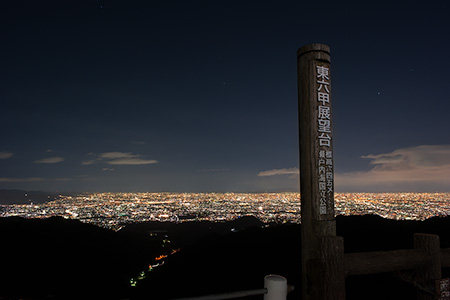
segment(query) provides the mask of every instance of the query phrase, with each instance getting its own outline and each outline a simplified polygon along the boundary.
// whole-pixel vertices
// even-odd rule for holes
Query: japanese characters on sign
[[[327,203],[333,203],[334,199],[334,195],[333,191],[334,187],[333,174],[333,161],[331,123],[330,83],[329,67],[325,65],[317,64],[316,69],[317,97],[317,114],[318,148],[318,187],[320,200],[319,205],[319,215],[325,215],[329,213]]]

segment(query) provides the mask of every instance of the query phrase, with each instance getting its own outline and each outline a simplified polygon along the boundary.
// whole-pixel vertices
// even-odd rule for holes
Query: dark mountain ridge
[[[140,270],[144,264],[159,253],[159,241],[142,236],[133,236],[68,219],[53,217],[46,219],[25,219],[17,217],[0,218],[0,234],[2,241],[2,246],[0,252],[2,260],[2,267],[0,273],[0,299],[14,299],[20,297],[35,299],[57,298],[62,299],[82,299],[110,297],[115,298],[121,297],[127,294],[129,285],[129,278]]]
[[[226,235],[211,235],[185,248],[180,252],[168,257],[165,267],[159,269],[137,286],[133,297],[140,300],[151,294],[156,299],[168,299],[212,294],[259,288],[263,287],[263,277],[268,274],[278,274],[286,277],[291,285],[297,288],[289,295],[289,299],[300,299],[300,274],[301,243],[300,238],[301,224],[273,225],[268,227],[253,227],[237,232],[231,232]],[[423,221],[400,221],[385,219],[378,216],[368,215],[364,216],[337,216],[337,234],[344,237],[346,252],[375,251],[413,248],[413,233],[426,233],[439,234],[441,241],[441,248],[450,248],[450,217],[440,218],[436,217]],[[408,299],[415,298],[415,288],[400,279],[395,274],[387,273],[373,275],[349,277],[346,282],[347,286],[347,299]],[[172,282],[177,288],[167,289],[166,282]],[[450,276],[448,269],[444,269],[443,276]],[[244,299],[261,299],[261,296]]]
[[[107,299],[167,299],[249,289],[261,288],[264,276],[271,273],[285,276],[296,289],[288,298],[299,299],[300,262],[301,249],[299,224],[272,224],[268,226],[253,217],[244,217],[230,222],[142,223],[129,225],[117,232],[72,220],[56,217],[45,219],[25,219],[17,217],[0,218],[0,226],[2,267],[0,273],[0,299]],[[364,216],[337,217],[338,234],[345,238],[345,252],[403,249],[412,247],[413,233],[418,232],[439,234],[442,248],[450,248],[450,217],[429,219],[425,221],[396,221],[368,215]],[[347,299],[407,299],[415,297],[415,290],[411,285],[400,280],[393,274],[379,274],[371,276],[348,277],[347,282]],[[149,267],[162,254],[168,255],[163,266],[157,268],[137,283],[136,287],[130,287],[130,279]],[[443,276],[450,276],[448,269],[444,269]],[[170,254],[174,248],[180,248],[179,252]],[[160,243],[168,240],[173,243],[168,245]]]

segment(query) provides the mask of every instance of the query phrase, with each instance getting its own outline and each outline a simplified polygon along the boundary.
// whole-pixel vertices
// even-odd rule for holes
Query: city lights
[[[267,223],[271,222],[284,223],[289,222],[300,223],[300,197],[298,193],[86,193],[75,196],[67,196],[61,195],[55,200],[44,204],[14,205],[0,205],[0,217],[18,216],[26,218],[47,218],[53,216],[59,216],[70,219],[77,219],[83,222],[90,223],[103,227],[118,230],[123,226],[130,223],[152,221],[176,222],[197,221],[214,221],[218,222],[232,220],[242,216],[252,215]],[[450,193],[336,193],[335,199],[337,215],[351,215],[374,214],[387,218],[409,220],[423,220],[433,216],[445,216],[450,214]]]

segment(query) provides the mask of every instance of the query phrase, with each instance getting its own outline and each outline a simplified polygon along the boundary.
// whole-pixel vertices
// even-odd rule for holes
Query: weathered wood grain
[[[319,299],[326,299],[345,300],[345,277],[344,254],[344,238],[337,236],[326,236],[321,238],[320,242],[321,246],[320,251],[320,257],[322,268],[318,269],[319,273],[319,278],[321,279],[321,283],[319,295]]]
[[[446,249],[441,249],[441,261],[442,267],[450,267],[450,248],[444,248]]]
[[[433,295],[424,291],[425,290],[417,289],[417,300],[429,300],[436,299],[436,295],[437,293],[435,284],[436,280],[441,280],[441,257],[440,240],[438,235],[418,233],[414,233],[414,248],[419,249],[424,251],[431,257],[431,261],[427,264],[419,267],[416,270],[416,276],[418,284],[428,290],[434,291],[435,294]]]
[[[428,264],[432,261],[431,257],[427,252],[420,249],[400,249],[402,250],[382,251],[368,252],[346,253],[345,256],[345,273],[348,275],[362,275],[405,270],[410,270],[418,268]]]
[[[311,290],[318,287],[317,279],[308,269],[309,261],[319,259],[320,236],[336,236],[336,228],[334,216],[334,185],[332,181],[332,190],[326,195],[326,213],[320,212],[319,175],[318,161],[320,147],[319,143],[318,124],[317,76],[316,69],[318,65],[330,68],[330,51],[329,46],[322,44],[310,44],[299,49],[297,53],[298,63],[298,104],[300,155],[300,173],[302,240],[302,299],[312,299],[315,292]],[[328,88],[331,99],[331,77],[330,78]],[[331,140],[329,148],[332,152],[332,131],[330,131]],[[332,170],[335,165],[330,165]],[[331,100],[328,104],[331,108]]]

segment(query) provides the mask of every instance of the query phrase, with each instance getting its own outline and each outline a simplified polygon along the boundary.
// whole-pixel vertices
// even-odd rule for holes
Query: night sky
[[[71,191],[246,191],[298,191],[298,143],[296,50],[303,45],[315,42],[325,43],[331,46],[336,191],[439,191],[450,192],[450,59],[450,5],[445,1],[428,1],[387,4],[359,2],[345,4],[339,1],[291,1],[156,1],[114,0],[2,1],[0,9],[1,37],[0,100],[1,104],[0,187],[66,192]]]

